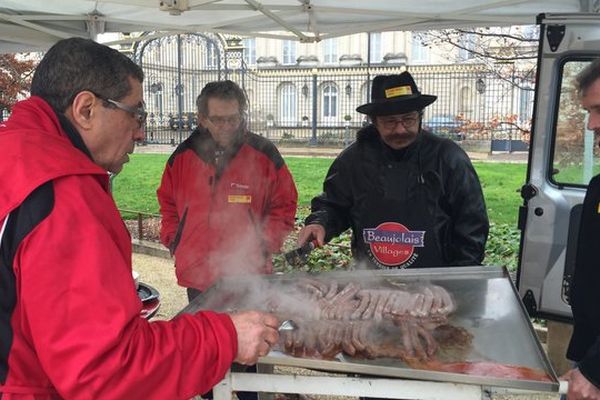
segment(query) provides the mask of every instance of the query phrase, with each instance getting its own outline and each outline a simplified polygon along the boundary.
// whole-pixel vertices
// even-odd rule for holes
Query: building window
[[[218,67],[219,58],[217,46],[212,42],[207,42],[206,53],[206,63],[207,67]]]
[[[280,89],[280,98],[279,105],[280,103],[279,116],[280,124],[285,125],[291,125],[297,123],[297,90],[294,84],[287,82],[281,84]]]
[[[282,63],[284,65],[290,65],[296,63],[297,55],[297,42],[289,40],[284,40],[282,50],[283,50]]]
[[[163,114],[163,101],[162,92],[159,92],[154,94],[155,109],[158,110],[158,114],[161,115]]]
[[[460,89],[459,94],[459,112],[466,114],[472,112],[473,102],[472,90],[469,86],[465,86]]]
[[[369,51],[369,61],[372,63],[380,63],[382,60],[382,41],[381,37],[382,37],[381,33],[369,33],[370,48]]]
[[[324,63],[327,64],[332,64],[337,63],[338,59],[337,50],[337,43],[335,39],[328,39],[323,42],[324,59]]]
[[[525,122],[523,121],[528,121],[532,118],[533,110],[534,88],[525,88],[520,91],[519,108],[519,115],[520,121]]]
[[[248,38],[243,40],[244,47],[243,54],[246,65],[255,65],[256,63],[256,39],[254,38]]]
[[[154,82],[149,87],[149,91],[153,100],[153,104],[152,104],[158,115],[162,115],[163,111],[163,86],[162,82]]]
[[[459,49],[459,61],[465,61],[474,58],[474,54],[473,52],[475,48],[475,39],[474,35],[470,34],[463,34],[460,40]]]
[[[425,46],[422,43],[421,35],[418,33],[412,33],[411,42],[411,63],[429,63],[429,49]]]
[[[333,83],[329,82],[324,84],[322,90],[322,116],[325,121],[333,119],[337,117],[338,113],[337,105],[338,103],[338,91],[337,86]]]
[[[368,82],[364,82],[361,86],[360,92],[361,100],[360,98],[360,103],[369,103],[371,99],[370,93],[371,87],[371,81],[366,81]]]

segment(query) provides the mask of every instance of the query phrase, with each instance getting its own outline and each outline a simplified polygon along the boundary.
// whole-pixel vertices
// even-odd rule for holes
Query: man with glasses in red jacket
[[[230,80],[207,83],[197,98],[197,106],[199,127],[178,147],[168,161],[157,193],[162,219],[160,239],[175,257],[176,275],[180,286],[186,287],[190,302],[224,276],[250,274],[268,274],[272,272],[271,254],[280,250],[286,236],[293,228],[297,202],[297,192],[291,174],[276,147],[269,140],[248,131],[246,117],[248,105],[244,91]],[[257,397],[255,393],[242,392],[237,395],[244,400],[252,400]],[[246,371],[256,371],[254,366]],[[210,392],[202,397],[211,397]]]
[[[131,240],[110,192],[107,172],[118,173],[133,151],[135,141],[143,140],[145,116],[142,85],[144,75],[140,67],[118,51],[90,40],[72,38],[59,41],[44,56],[34,74],[30,98],[15,105],[8,120],[0,124],[0,272],[0,398],[5,399],[187,399],[211,389],[223,377],[234,361],[241,364],[253,364],[277,342],[277,317],[254,311],[226,314],[205,311],[177,316],[171,321],[150,322],[140,316],[142,305],[133,282]]]
[[[246,117],[248,105],[244,91],[230,80],[207,83],[198,97],[197,102],[199,127],[175,151],[168,161],[157,193],[162,219],[160,239],[169,248],[175,259],[176,273],[179,285],[185,287],[190,301],[224,276],[246,274],[267,274],[272,272],[271,254],[280,250],[286,236],[293,228],[297,202],[297,192],[291,174],[276,147],[269,140],[248,131]]]

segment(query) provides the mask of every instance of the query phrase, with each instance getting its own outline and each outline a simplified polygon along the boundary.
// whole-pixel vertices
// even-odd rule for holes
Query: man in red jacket
[[[131,272],[131,241],[110,193],[107,172],[118,173],[133,150],[135,141],[144,139],[143,130],[146,114],[142,97],[143,70],[117,51],[89,40],[73,38],[60,41],[49,50],[40,63],[33,78],[30,98],[17,104],[8,120],[0,125],[0,276],[0,395],[1,399],[188,399],[213,387],[224,375],[233,362],[253,365],[277,340],[277,319],[272,315],[253,311],[228,315],[209,312],[181,315],[170,321],[149,322],[139,316],[143,305],[137,295]]]
[[[247,100],[243,91],[236,83],[227,80],[208,83],[202,90],[197,100],[199,127],[175,151],[168,161],[157,193],[162,217],[161,241],[174,254],[178,284],[187,288],[190,301],[222,276],[238,274],[272,273],[271,254],[279,250],[286,236],[293,229],[297,200],[297,192],[291,174],[276,147],[268,140],[248,131],[246,127]]]

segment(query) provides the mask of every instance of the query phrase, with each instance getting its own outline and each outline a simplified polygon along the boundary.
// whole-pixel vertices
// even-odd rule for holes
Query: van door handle
[[[521,192],[521,196],[526,202],[537,195],[538,194],[538,190],[534,185],[530,184],[526,184],[524,185],[523,185],[520,192]]]

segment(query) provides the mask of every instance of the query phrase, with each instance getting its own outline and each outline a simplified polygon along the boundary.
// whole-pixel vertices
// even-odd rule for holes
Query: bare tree
[[[422,32],[417,35],[423,46],[444,46],[453,48],[458,51],[448,52],[447,56],[454,62],[458,63],[467,61],[484,65],[501,79],[508,81],[520,87],[530,88],[529,84],[523,87],[523,83],[528,83],[534,80],[538,50],[539,34],[537,26],[526,26],[494,27],[468,29],[452,29]],[[513,73],[517,68],[521,72],[517,77]]]
[[[420,32],[416,36],[423,46],[430,47],[440,47],[450,50],[445,53],[449,60],[455,63],[471,63],[483,65],[485,69],[492,77],[508,83],[512,87],[527,91],[533,91],[536,73],[536,62],[538,53],[539,35],[539,27],[532,25],[525,26],[490,27],[467,29],[450,29],[435,31]],[[465,120],[463,125],[474,135],[489,131],[495,131],[505,129],[509,132],[518,132],[526,141],[529,136],[531,124],[529,120],[523,121],[515,114],[511,112],[505,115],[496,115],[489,121],[483,123]]]
[[[5,110],[10,111],[15,103],[21,98],[26,96],[30,88],[32,76],[35,64],[32,60],[19,60],[15,54],[0,54],[0,120],[1,122]]]

